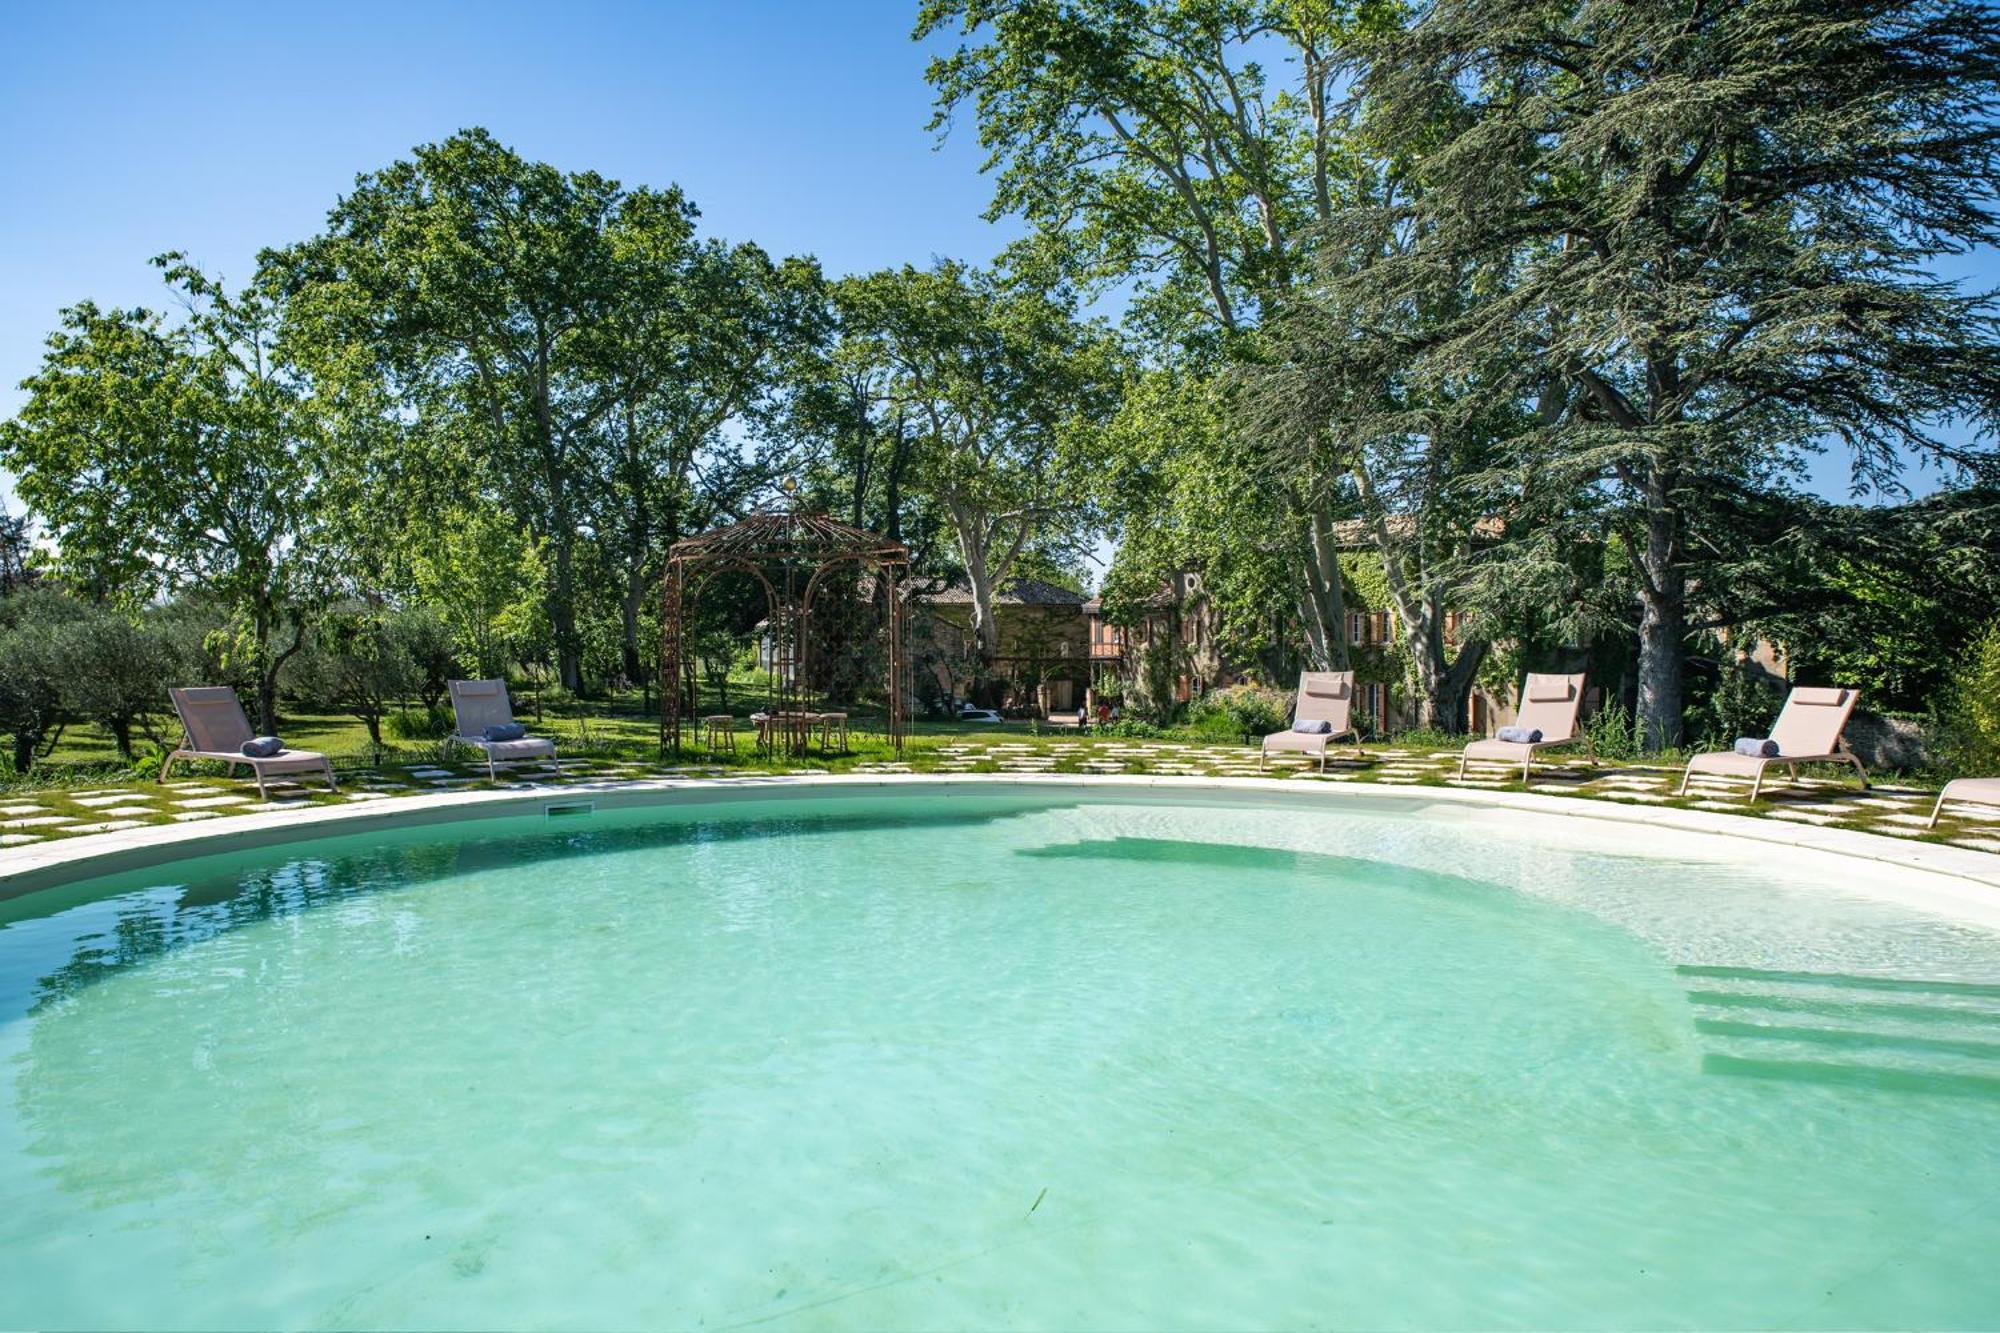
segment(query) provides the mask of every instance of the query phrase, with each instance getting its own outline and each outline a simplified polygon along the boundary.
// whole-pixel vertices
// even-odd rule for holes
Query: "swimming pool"
[[[473,820],[207,856],[0,902],[0,1325],[55,1327],[481,1326],[1252,1327],[1995,1325],[2000,1306],[2000,933],[1930,908],[1885,870],[1741,842],[1464,807],[1029,789],[910,789]]]

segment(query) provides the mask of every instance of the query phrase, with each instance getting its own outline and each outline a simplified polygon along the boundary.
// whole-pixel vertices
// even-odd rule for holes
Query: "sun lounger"
[[[1863,764],[1846,746],[1842,732],[1858,700],[1858,690],[1835,687],[1804,687],[1792,689],[1768,738],[1778,746],[1776,755],[1748,755],[1733,751],[1704,752],[1689,759],[1678,794],[1686,794],[1691,777],[1697,773],[1751,779],[1750,801],[1757,800],[1767,767],[1775,764],[1787,767],[1792,782],[1797,780],[1797,766],[1802,763],[1826,762],[1852,765],[1865,791],[1870,784]]]
[[[1955,801],[2000,808],[2000,777],[1960,778],[1949,781],[1940,793],[1927,827],[1935,827],[1946,801]]]
[[[556,759],[556,745],[551,739],[525,736],[514,740],[489,740],[486,735],[488,728],[515,723],[505,682],[498,679],[449,681],[449,689],[455,717],[455,731],[446,744],[459,744],[482,750],[488,761],[490,778],[497,778],[497,763],[540,758],[553,766]]]
[[[1523,783],[1529,779],[1535,757],[1541,751],[1581,741],[1592,765],[1596,762],[1589,736],[1579,731],[1578,722],[1586,678],[1585,673],[1569,674],[1530,673],[1526,677],[1514,726],[1526,733],[1541,732],[1540,740],[1517,741],[1488,738],[1469,743],[1462,752],[1457,777],[1464,778],[1468,761],[1521,764]]]
[[[1351,738],[1357,757],[1362,754],[1359,734],[1350,721],[1354,694],[1354,672],[1301,673],[1293,715],[1294,728],[1300,723],[1326,723],[1326,731],[1306,733],[1294,729],[1270,734],[1263,739],[1260,751],[1260,768],[1264,765],[1275,751],[1318,755],[1321,772],[1325,771],[1328,746],[1336,739]]]
[[[183,744],[167,756],[159,778],[164,783],[175,760],[208,760],[252,768],[261,796],[268,798],[267,776],[306,772],[322,773],[329,791],[338,791],[330,759],[321,753],[286,748],[267,758],[244,755],[241,747],[255,736],[234,690],[228,687],[186,687],[169,689],[170,696],[184,731]]]

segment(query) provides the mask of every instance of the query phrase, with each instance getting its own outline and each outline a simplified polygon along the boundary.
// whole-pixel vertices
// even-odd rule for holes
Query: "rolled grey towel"
[[[520,740],[526,736],[524,724],[517,722],[490,725],[485,729],[484,739],[490,742],[503,742]]]
[[[1330,720],[1307,720],[1294,722],[1291,729],[1294,733],[1307,734],[1331,734],[1332,729]]]
[[[1778,757],[1781,747],[1773,740],[1747,737],[1737,739],[1734,744],[1734,753],[1751,757],[1768,758]]]
[[[283,749],[282,741],[276,736],[259,736],[243,743],[240,750],[246,757],[257,758],[268,758],[277,756]]]
[[[1534,729],[1511,725],[1499,728],[1496,733],[1496,739],[1506,742],[1524,744],[1540,743],[1544,733],[1539,729]]]

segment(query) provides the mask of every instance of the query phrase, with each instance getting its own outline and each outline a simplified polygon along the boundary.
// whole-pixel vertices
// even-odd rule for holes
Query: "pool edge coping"
[[[514,808],[615,800],[618,805],[669,803],[676,794],[709,798],[718,794],[831,789],[922,787],[1002,787],[1204,790],[1311,796],[1337,805],[1345,791],[1399,801],[1517,810],[1727,837],[1869,861],[2000,890],[2000,854],[1852,830],[1783,822],[1723,812],[1653,807],[1535,793],[1353,781],[1336,784],[1298,784],[1248,777],[1036,773],[1032,774],[839,774],[700,779],[650,779],[433,793],[238,815],[172,825],[158,825],[0,851],[0,899],[12,898],[88,878],[224,851],[397,827],[447,822],[455,816],[497,817]]]

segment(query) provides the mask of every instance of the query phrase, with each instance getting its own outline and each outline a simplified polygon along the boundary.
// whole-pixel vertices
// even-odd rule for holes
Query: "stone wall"
[[[1870,770],[1912,770],[1926,767],[1927,760],[1922,723],[1917,719],[1885,717],[1857,711],[1851,718],[1845,732],[1847,743]]]

